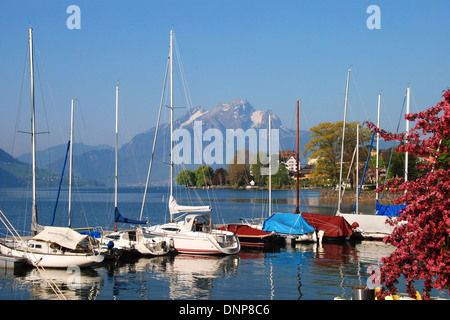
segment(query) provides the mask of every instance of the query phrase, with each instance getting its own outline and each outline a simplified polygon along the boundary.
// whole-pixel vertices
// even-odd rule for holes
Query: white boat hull
[[[230,232],[222,232],[217,230],[213,230],[210,232],[196,232],[190,231],[188,232],[164,231],[158,226],[148,228],[145,232],[149,235],[163,237],[174,249],[177,253],[192,254],[219,255],[223,254],[226,255],[239,253],[240,248],[240,243],[237,236]]]
[[[135,229],[131,230],[124,230],[113,232],[108,232],[102,235],[101,242],[104,250],[107,250],[110,241],[114,242],[114,248],[130,252],[136,252],[142,255],[160,256],[169,253],[171,249],[165,238],[157,237],[144,237],[143,233],[141,229]]]
[[[100,254],[96,255],[90,255],[72,254],[68,255],[50,254],[26,254],[25,256],[28,261],[33,265],[37,263],[42,267],[53,268],[66,268],[75,266],[82,267],[89,267],[96,263],[100,263],[104,260],[104,256]]]
[[[94,265],[92,264],[100,263],[104,260],[104,256],[100,254],[70,253],[72,252],[60,253],[42,253],[26,251],[16,248],[11,247],[0,242],[0,250],[2,254],[20,258],[25,258],[29,264],[34,265],[38,264],[40,266],[47,268],[66,268],[75,266],[82,267],[88,267]]]
[[[364,239],[372,239],[381,240],[385,237],[391,235],[396,226],[397,225],[391,225],[387,222],[390,218],[386,216],[382,216],[363,214],[351,214],[337,213],[337,215],[341,216],[351,225],[356,222],[359,225],[356,229]]]
[[[285,243],[288,245],[292,245],[296,243],[306,242],[308,243],[313,242],[317,242],[318,240],[317,236],[315,231],[310,233],[302,234],[285,234],[277,233],[277,234],[285,239]]]

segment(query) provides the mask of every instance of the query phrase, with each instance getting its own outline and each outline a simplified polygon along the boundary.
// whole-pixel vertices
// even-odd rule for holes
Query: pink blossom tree
[[[406,208],[398,219],[398,223],[393,233],[384,239],[384,243],[389,243],[396,247],[395,251],[389,256],[382,259],[381,276],[382,287],[378,294],[378,298],[383,298],[388,295],[398,293],[397,285],[399,277],[404,276],[406,280],[406,291],[413,299],[416,295],[415,282],[420,280],[423,284],[422,299],[429,299],[431,289],[435,288],[441,291],[446,290],[450,294],[450,159],[450,89],[443,93],[443,100],[436,105],[423,112],[407,114],[405,118],[411,121],[415,121],[415,125],[408,135],[404,133],[394,134],[382,130],[378,130],[372,122],[368,124],[369,128],[376,130],[387,141],[397,140],[405,142],[397,147],[398,152],[408,152],[421,159],[416,166],[425,173],[414,181],[406,181],[402,178],[391,179],[385,186],[379,188],[378,192],[385,188],[393,192],[397,192],[402,195],[395,200],[397,204],[406,203]]]

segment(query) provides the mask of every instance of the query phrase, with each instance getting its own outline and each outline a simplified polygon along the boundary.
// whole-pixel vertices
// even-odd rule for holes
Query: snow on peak
[[[265,112],[264,111],[256,110],[256,112],[255,110],[251,116],[251,119],[253,123],[252,127],[257,127],[263,124],[263,117],[265,114]]]
[[[191,115],[191,117],[186,121],[180,125],[180,128],[182,128],[189,125],[191,123],[196,119],[200,117],[206,113],[207,113],[207,111],[203,112],[202,113],[202,109],[199,109],[198,111]]]

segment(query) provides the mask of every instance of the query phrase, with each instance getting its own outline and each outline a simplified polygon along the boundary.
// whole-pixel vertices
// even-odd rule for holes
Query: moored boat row
[[[173,193],[173,170],[174,164],[172,142],[170,153],[170,195],[169,199],[170,223],[148,226],[147,221],[124,218],[120,215],[117,203],[117,136],[118,86],[116,86],[116,161],[115,184],[115,223],[121,222],[141,225],[133,229],[117,230],[97,233],[91,232],[78,232],[70,228],[70,199],[69,203],[69,227],[42,226],[38,224],[36,201],[36,176],[35,145],[33,55],[32,28],[29,33],[31,92],[31,103],[32,113],[31,126],[32,146],[33,200],[31,229],[34,236],[27,238],[4,239],[0,244],[2,254],[26,258],[31,264],[59,268],[75,265],[85,267],[102,261],[106,258],[118,258],[133,254],[150,255],[163,255],[171,252],[180,253],[216,255],[227,255],[236,254],[243,247],[269,247],[283,242],[327,241],[348,239],[358,230],[364,230],[366,226],[361,219],[352,220],[345,214],[330,216],[299,212],[298,202],[298,171],[297,175],[297,204],[295,213],[272,214],[270,207],[268,218],[260,225],[231,223],[219,228],[214,226],[211,215],[211,205],[191,206],[178,204]],[[171,30],[168,69],[170,65],[170,84],[171,136],[173,132],[173,30]],[[70,152],[73,144],[73,99],[72,101],[71,134],[69,142]],[[299,100],[297,100],[297,124],[299,111]],[[298,129],[297,125],[297,160],[298,162]],[[379,221],[385,218],[376,216]],[[71,185],[69,181],[69,200]],[[269,118],[269,137],[270,133],[270,116]],[[269,144],[269,159],[271,152]],[[269,170],[272,164],[270,159]],[[149,179],[151,166],[150,160]],[[300,166],[297,162],[297,170]]]

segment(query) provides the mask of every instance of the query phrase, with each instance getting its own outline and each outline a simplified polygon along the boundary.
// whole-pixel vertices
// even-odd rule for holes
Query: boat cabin
[[[212,223],[209,214],[205,215],[195,214],[190,214],[192,215],[187,215],[185,218],[184,225],[186,229],[195,232],[209,232],[211,229],[211,225]]]

